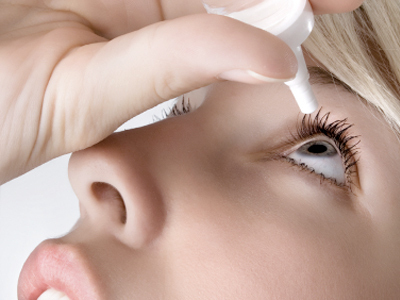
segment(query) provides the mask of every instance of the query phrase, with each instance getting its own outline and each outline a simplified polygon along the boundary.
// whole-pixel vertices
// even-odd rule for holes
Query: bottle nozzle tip
[[[302,103],[298,103],[300,108],[301,112],[305,114],[311,114],[316,111],[318,107],[318,103],[315,98],[315,101],[304,102]]]

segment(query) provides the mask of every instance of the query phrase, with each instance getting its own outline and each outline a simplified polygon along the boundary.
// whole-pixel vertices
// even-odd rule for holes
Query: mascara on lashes
[[[346,180],[346,184],[344,185],[334,181],[334,179],[325,177],[324,174],[318,173],[308,167],[308,171],[313,172],[321,176],[325,179],[341,187],[346,187],[351,191],[354,184],[354,179],[357,172],[357,164],[359,160],[358,155],[359,153],[358,148],[359,142],[360,144],[359,136],[351,135],[349,130],[355,125],[347,123],[347,118],[341,120],[337,120],[329,122],[330,112],[323,115],[321,113],[322,107],[315,116],[309,115],[304,115],[303,117],[297,126],[297,131],[295,134],[291,133],[291,139],[288,143],[297,145],[299,142],[310,141],[311,138],[319,136],[325,136],[334,143],[340,154],[342,159]],[[297,163],[283,154],[283,158],[293,164]],[[296,164],[303,169],[307,169],[306,164]]]

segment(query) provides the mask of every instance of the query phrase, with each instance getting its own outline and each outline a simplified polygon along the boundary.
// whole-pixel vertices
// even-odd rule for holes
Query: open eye
[[[345,169],[342,162],[342,158],[340,152],[329,142],[322,140],[318,140],[316,141],[311,141],[304,144],[288,155],[287,156],[290,160],[292,162],[301,166],[305,167],[314,172],[321,175],[326,178],[335,180],[339,184],[345,184]]]

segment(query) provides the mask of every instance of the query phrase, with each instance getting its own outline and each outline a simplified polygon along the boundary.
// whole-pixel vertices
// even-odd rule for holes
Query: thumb
[[[297,70],[297,60],[289,47],[276,37],[266,32],[229,18],[204,14],[184,17],[154,24],[137,31],[116,38],[110,42],[88,45],[75,50],[62,60],[54,71],[46,92],[56,103],[53,121],[60,123],[52,127],[66,130],[60,135],[60,140],[53,140],[55,149],[61,147],[69,152],[78,150],[92,145],[108,136],[120,125],[134,116],[157,104],[190,91],[223,79],[251,83],[261,83],[265,81],[283,81],[294,77]],[[53,130],[53,137],[57,139],[57,135]]]

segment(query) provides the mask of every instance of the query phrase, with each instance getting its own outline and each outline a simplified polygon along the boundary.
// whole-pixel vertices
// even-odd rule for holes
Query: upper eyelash
[[[190,98],[187,98],[187,101],[184,95],[182,97],[181,105],[181,109],[178,105],[178,100],[172,107],[172,108],[162,110],[162,114],[161,116],[153,115],[153,121],[156,122],[160,121],[167,118],[174,116],[178,116],[186,114],[192,111],[193,108],[190,102]]]
[[[184,95],[183,94],[181,104],[182,108],[179,108],[178,106],[178,102],[174,104],[174,105],[171,110],[167,116],[176,116],[183,115],[189,113],[192,109],[191,103],[190,102],[190,98],[187,98],[187,101],[186,99]]]
[[[352,176],[355,172],[354,168],[355,168],[359,160],[357,157],[359,150],[358,146],[361,141],[359,140],[350,146],[350,141],[359,138],[359,136],[351,135],[349,131],[354,125],[347,122],[347,118],[330,122],[328,120],[331,112],[329,112],[321,116],[322,107],[315,116],[314,118],[310,115],[304,115],[301,121],[297,126],[297,133],[291,135],[294,142],[308,140],[312,137],[321,134],[333,140],[341,155],[345,169],[345,173],[350,191],[353,184]]]

